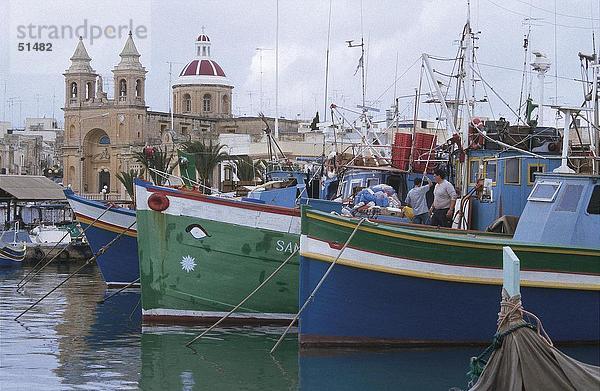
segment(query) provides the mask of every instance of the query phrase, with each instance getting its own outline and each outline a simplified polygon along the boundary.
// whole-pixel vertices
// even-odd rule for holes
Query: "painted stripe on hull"
[[[496,323],[500,297],[500,287],[495,285],[469,284],[421,278],[381,272],[342,265],[336,265],[300,319],[300,343],[305,344],[342,344],[360,342],[390,344],[412,344],[482,343],[489,342],[496,330]],[[591,291],[522,287],[523,303],[526,309],[536,314],[544,323],[544,327],[555,342],[595,342],[600,340],[598,321],[600,317],[600,291]],[[300,301],[304,301],[321,278],[330,264],[306,257],[300,256]]]
[[[434,229],[428,230],[412,230],[398,226],[368,226],[364,225],[359,227],[359,231],[373,233],[391,238],[396,238],[405,239],[421,243],[480,249],[495,250],[501,250],[503,246],[510,245],[514,251],[522,252],[545,253],[588,256],[599,256],[600,251],[591,249],[565,248],[518,242],[504,239],[496,239],[488,237],[480,237],[459,231],[455,233],[451,233],[447,230],[438,232]],[[310,212],[306,212],[307,219],[312,219],[339,226],[353,229],[356,225],[356,221],[345,219],[335,218],[325,215]]]
[[[142,310],[142,314],[144,318],[150,320],[154,317],[167,318],[192,318],[196,319],[219,318],[224,316],[229,312],[211,311],[203,311],[181,310],[158,308],[156,309]],[[234,313],[229,316],[235,319],[251,320],[249,319],[264,320],[292,320],[295,314],[283,313]]]
[[[300,234],[300,219],[298,210],[285,208],[268,208],[262,207],[257,209],[255,203],[223,200],[216,201],[207,196],[191,198],[186,198],[172,191],[161,192],[169,198],[169,207],[161,213],[173,216],[185,216],[231,224],[246,227],[264,229],[287,233]],[[136,190],[136,205],[138,211],[151,211],[148,206],[147,199],[152,193],[144,187],[137,185]]]
[[[497,269],[450,265],[417,260],[412,260],[375,253],[349,247],[344,252],[338,263],[348,266],[401,275],[431,279],[469,283],[502,285],[502,269]],[[600,290],[600,276],[577,274],[522,270],[521,275],[521,285],[525,286],[567,289]],[[332,248],[328,242],[302,235],[300,251],[302,255],[320,261],[333,262],[339,253],[338,249]]]

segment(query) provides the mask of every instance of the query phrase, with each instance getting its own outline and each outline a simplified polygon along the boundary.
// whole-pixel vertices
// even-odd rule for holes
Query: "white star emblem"
[[[189,273],[190,271],[194,271],[194,269],[196,265],[195,258],[194,258],[189,255],[182,257],[182,259],[180,262],[182,269],[183,270]]]

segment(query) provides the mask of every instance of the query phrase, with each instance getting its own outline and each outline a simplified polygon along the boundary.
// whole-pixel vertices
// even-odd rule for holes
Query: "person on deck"
[[[422,178],[414,178],[414,186],[408,193],[404,202],[413,209],[414,216],[412,219],[412,223],[419,224],[429,224],[429,210],[427,204],[426,195],[430,187],[434,185],[427,176],[424,176],[428,183],[427,185],[422,185]]]
[[[441,169],[436,169],[434,172],[434,179],[436,183],[434,190],[434,200],[430,210],[431,220],[431,225],[442,227],[452,227],[452,217],[453,219],[457,195],[456,190],[452,184],[445,179],[446,175],[445,171]]]

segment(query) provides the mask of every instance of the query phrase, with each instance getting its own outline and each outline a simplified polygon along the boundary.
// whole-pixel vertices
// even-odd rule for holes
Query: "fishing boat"
[[[206,195],[196,191],[158,186],[137,179],[136,184],[136,205],[143,316],[144,320],[215,320],[230,310],[269,275],[288,257],[294,255],[297,249],[300,229],[300,213],[298,209]],[[298,265],[296,256],[265,288],[245,304],[233,317],[244,321],[279,320],[289,319],[297,309]]]
[[[308,209],[303,209],[300,254],[300,301],[306,300],[333,261],[339,256],[334,268],[300,319],[300,341],[304,344],[370,343],[411,344],[484,342],[495,329],[495,315],[480,309],[495,306],[502,280],[502,248],[509,245],[521,259],[523,292],[529,309],[543,319],[554,340],[566,342],[599,341],[598,321],[600,314],[600,189],[598,177],[550,173],[540,175],[519,222],[514,236],[436,228],[416,230],[406,226],[364,222],[358,229],[354,238],[340,256],[340,249],[357,225],[357,220],[345,218]]]
[[[3,232],[0,242],[2,247],[0,247],[0,267],[11,267],[20,266],[25,258],[27,248],[24,242],[18,240],[19,226],[18,222],[16,222],[13,231],[7,231]],[[7,241],[7,236],[12,236],[12,240]]]
[[[135,283],[139,278],[139,266],[137,254],[137,247],[136,214],[134,210],[112,205],[99,201],[87,199],[77,195],[70,189],[64,189],[65,195],[74,213],[77,220],[85,231],[86,238],[94,254],[109,243],[119,235],[122,235],[105,252],[97,257],[96,261],[104,280],[108,287],[124,286],[129,284],[140,285]]]

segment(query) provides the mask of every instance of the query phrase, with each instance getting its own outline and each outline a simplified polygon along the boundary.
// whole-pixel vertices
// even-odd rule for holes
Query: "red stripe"
[[[193,200],[199,202],[203,202],[222,205],[232,207],[249,210],[268,212],[281,215],[295,216],[300,217],[300,210],[296,208],[288,208],[277,206],[267,206],[260,204],[255,204],[251,202],[237,201],[233,201],[212,197],[197,193],[188,192],[181,190],[177,192],[165,191],[158,188],[148,188],[148,191],[169,196]]]

